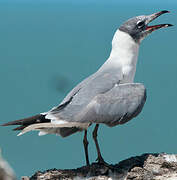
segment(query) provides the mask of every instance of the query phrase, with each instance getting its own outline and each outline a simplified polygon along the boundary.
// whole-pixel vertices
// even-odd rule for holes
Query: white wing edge
[[[41,131],[40,130],[42,129],[49,128],[58,128],[69,127],[67,128],[72,127],[77,127],[81,129],[87,129],[89,127],[89,123],[83,123],[73,122],[69,122],[64,124],[59,124],[43,123],[33,124],[28,126],[21,131],[17,136],[20,136],[30,131],[37,130]]]

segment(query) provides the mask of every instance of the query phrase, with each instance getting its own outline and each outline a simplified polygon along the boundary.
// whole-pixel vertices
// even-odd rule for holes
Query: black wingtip
[[[41,123],[50,122],[50,121],[49,119],[45,119],[45,115],[39,114],[31,117],[30,117],[18,120],[8,122],[4,124],[0,125],[1,126],[7,126],[16,125],[20,125],[20,126],[19,128],[23,128],[27,126],[32,124]],[[21,130],[19,129],[18,129],[18,127],[13,130]]]
[[[170,13],[170,11],[166,10],[162,10],[161,12],[162,14],[166,13]]]
[[[0,126],[4,126],[15,125],[10,122],[7,123],[1,124],[0,125]]]
[[[167,27],[173,26],[175,25],[170,24],[166,24],[169,26]]]
[[[2,126],[18,125],[27,125],[31,124],[36,123],[36,120],[39,120],[37,119],[42,120],[46,118],[43,118],[43,115],[39,114],[31,117],[30,117],[18,120],[12,121],[6,123],[1,125]]]
[[[14,128],[13,131],[18,131],[22,130],[27,126],[21,126]]]
[[[23,120],[14,120],[16,121],[11,121],[3,124],[0,126],[5,126],[18,125],[22,125],[23,124]]]

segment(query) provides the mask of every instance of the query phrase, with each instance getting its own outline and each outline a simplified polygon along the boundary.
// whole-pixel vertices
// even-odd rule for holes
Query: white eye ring
[[[137,23],[137,27],[140,28],[144,26],[145,24],[145,22],[143,21],[138,21]]]

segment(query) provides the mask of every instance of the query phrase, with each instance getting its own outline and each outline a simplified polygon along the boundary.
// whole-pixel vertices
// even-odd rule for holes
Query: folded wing
[[[93,98],[91,102],[87,105],[83,111],[77,115],[76,120],[77,118],[79,122],[84,122],[84,123],[88,122],[97,123],[103,123],[109,126],[114,126],[119,124],[123,124],[135,117],[140,113],[143,107],[146,100],[146,90],[143,84],[137,83],[131,83],[129,84],[121,84],[116,86],[106,93],[100,94]]]

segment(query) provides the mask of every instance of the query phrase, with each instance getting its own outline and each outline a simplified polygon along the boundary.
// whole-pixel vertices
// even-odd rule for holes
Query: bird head
[[[128,20],[120,26],[119,30],[127,33],[137,42],[139,43],[148,35],[152,32],[158,29],[168,27],[173,25],[169,24],[162,24],[149,26],[149,23],[154,20],[161,15],[167,13],[169,13],[170,12],[165,10],[149,15],[145,15],[134,17]]]

